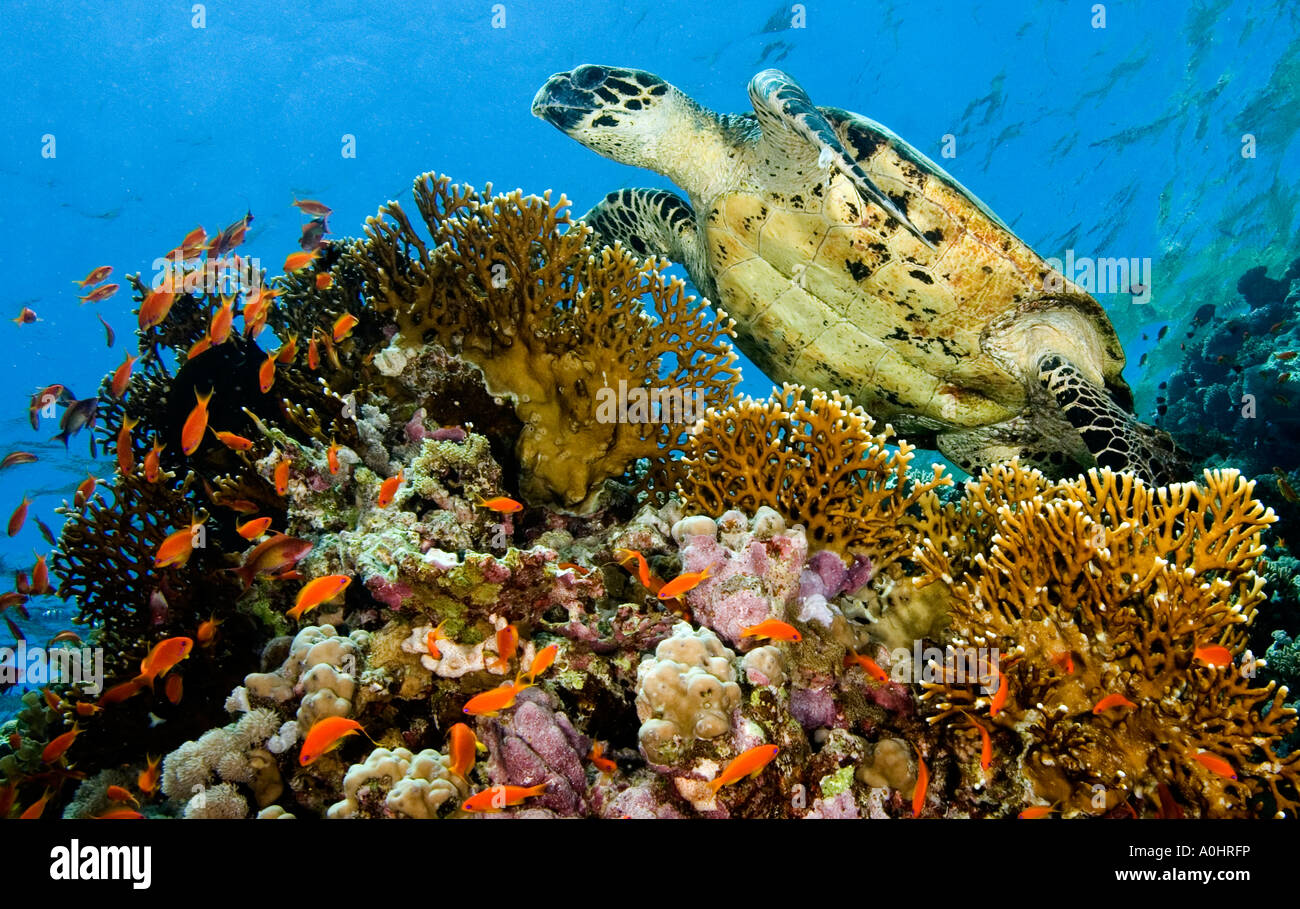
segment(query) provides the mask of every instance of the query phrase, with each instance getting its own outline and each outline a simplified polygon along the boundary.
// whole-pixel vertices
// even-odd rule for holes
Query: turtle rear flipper
[[[694,213],[689,204],[671,192],[651,189],[623,189],[609,194],[580,218],[594,230],[593,248],[620,242],[641,257],[657,256],[665,257],[684,266],[701,294],[712,300],[716,299],[716,289],[709,278]]]
[[[1039,358],[1037,366],[1038,381],[1055,399],[1062,414],[1078,432],[1099,466],[1132,473],[1149,482],[1161,485],[1190,480],[1191,466],[1187,456],[1177,448],[1167,433],[1139,422],[1112,399],[1105,391],[1085,378],[1075,366],[1059,354],[1047,353]]]
[[[749,96],[763,133],[757,153],[763,166],[794,168],[797,183],[802,183],[807,171],[813,168],[838,171],[851,181],[863,199],[873,203],[897,220],[931,250],[934,246],[895,203],[876,186],[845,147],[826,118],[796,81],[780,70],[768,69],[757,74],[749,83]]]

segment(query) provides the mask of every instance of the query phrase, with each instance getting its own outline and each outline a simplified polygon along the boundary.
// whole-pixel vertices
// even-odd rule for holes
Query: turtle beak
[[[577,90],[574,86],[569,71],[551,76],[534,97],[531,108],[532,114],[550,123],[562,131],[567,133],[580,124],[584,116],[590,113],[591,109],[590,93]]]

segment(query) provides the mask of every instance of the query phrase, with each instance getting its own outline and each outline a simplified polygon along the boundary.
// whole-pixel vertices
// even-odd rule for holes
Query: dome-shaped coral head
[[[690,142],[692,132],[717,130],[717,120],[674,86],[646,71],[585,63],[574,70],[553,75],[538,92],[533,101],[531,112],[589,148],[620,163],[660,170],[666,160],[681,160]]]

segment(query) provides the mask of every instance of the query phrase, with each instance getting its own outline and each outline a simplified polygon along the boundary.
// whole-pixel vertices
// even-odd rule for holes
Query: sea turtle
[[[993,213],[934,162],[883,126],[846,110],[816,107],[792,77],[774,69],[759,73],[748,85],[753,114],[720,115],[703,108],[674,86],[646,71],[585,64],[550,78],[534,98],[532,112],[606,158],[660,172],[686,191],[690,202],[664,190],[626,189],[610,194],[583,217],[603,243],[621,242],[641,255],[662,254],[684,265],[698,289],[736,320],[740,347],[771,379],[842,391],[915,443],[936,448],[969,473],[1015,456],[1055,476],[1097,464],[1162,482],[1187,478],[1187,466],[1168,435],[1133,419],[1131,392],[1121,376],[1125,353],[1099,303],[1050,267]]]

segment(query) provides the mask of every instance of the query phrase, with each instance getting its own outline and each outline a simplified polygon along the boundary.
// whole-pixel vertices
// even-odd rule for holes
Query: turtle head
[[[553,75],[536,94],[531,112],[597,153],[618,162],[666,173],[689,191],[690,187],[677,178],[689,174],[690,151],[693,141],[698,152],[701,139],[716,131],[717,119],[668,82],[646,71],[585,63],[571,71]]]

